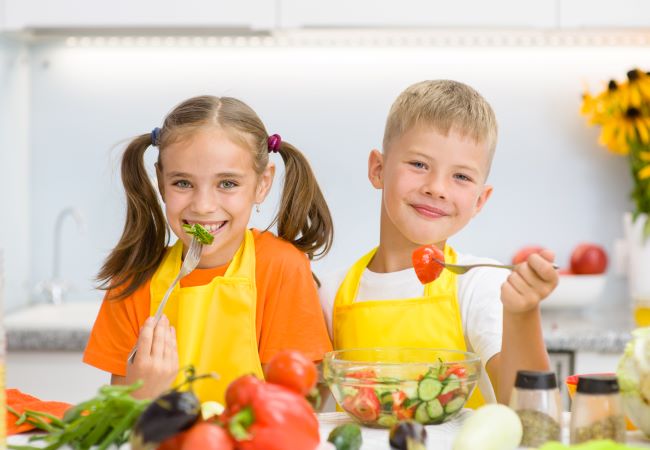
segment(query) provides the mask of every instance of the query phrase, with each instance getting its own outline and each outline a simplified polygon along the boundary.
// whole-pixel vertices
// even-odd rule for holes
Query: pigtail
[[[312,170],[304,155],[289,143],[283,141],[278,150],[284,162],[285,168],[285,175],[279,210],[274,220],[277,225],[278,236],[292,243],[299,249],[308,255],[310,259],[323,257],[331,248],[333,237],[333,224],[329,209]]]
[[[168,239],[166,221],[155,189],[150,181],[144,165],[144,153],[153,142],[150,133],[136,137],[127,147],[122,158],[121,175],[127,198],[127,211],[125,225],[119,242],[106,259],[96,279],[100,282],[99,288],[104,290],[120,288],[118,293],[113,298],[124,298],[130,295],[151,277],[162,260]]]

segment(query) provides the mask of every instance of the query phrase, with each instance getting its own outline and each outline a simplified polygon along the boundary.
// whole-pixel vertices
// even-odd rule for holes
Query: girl
[[[242,374],[253,373],[262,377],[262,367],[279,349],[294,348],[319,361],[331,347],[308,260],[323,255],[330,249],[333,233],[330,213],[305,156],[277,135],[269,136],[257,114],[242,101],[226,97],[198,96],[181,103],[167,116],[162,127],[134,139],[127,147],[122,160],[122,178],[127,196],[127,218],[120,241],[105,261],[98,278],[107,291],[84,353],[84,362],[111,373],[112,384],[128,384],[143,378],[144,386],[136,393],[140,397],[153,397],[170,387],[180,368],[192,363],[199,373],[216,372],[220,379],[197,382],[194,389],[200,399],[222,401],[227,384]],[[258,209],[268,193],[274,177],[275,166],[268,153],[280,153],[285,165],[285,179],[279,211],[275,219],[279,235],[247,228],[253,205]],[[214,235],[214,243],[204,246],[198,267],[176,286],[157,325],[151,317],[178,272],[191,239],[181,226],[198,222]],[[155,189],[150,183],[142,157],[150,145],[159,149],[156,167],[158,190],[165,206],[164,215]],[[138,350],[133,364],[127,364],[127,356],[135,344]],[[168,249],[168,226],[179,240]]]

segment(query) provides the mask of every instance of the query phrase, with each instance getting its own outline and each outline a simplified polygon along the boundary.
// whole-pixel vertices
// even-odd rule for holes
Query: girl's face
[[[275,168],[271,162],[259,177],[254,170],[253,157],[251,150],[232,140],[223,129],[206,127],[198,130],[191,135],[168,146],[161,152],[160,159],[161,164],[156,166],[160,191],[165,205],[167,221],[175,235],[183,241],[185,254],[192,238],[182,229],[182,225],[198,223],[204,226],[215,238],[211,245],[203,247],[202,256],[198,267],[205,268],[220,266],[230,261],[242,242],[254,204],[263,202],[270,188]]]

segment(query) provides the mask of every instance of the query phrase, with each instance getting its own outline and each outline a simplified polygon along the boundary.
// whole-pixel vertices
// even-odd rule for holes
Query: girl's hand
[[[179,368],[175,329],[171,327],[168,319],[164,314],[154,328],[154,317],[149,317],[141,329],[137,344],[137,353],[132,364],[127,365],[127,374],[124,380],[126,384],[130,384],[141,378],[144,382],[143,387],[133,393],[136,398],[151,398],[156,397],[169,388],[176,376]]]
[[[557,271],[553,266],[554,252],[546,249],[539,253],[531,254],[526,261],[517,265],[501,288],[501,298],[505,311],[512,313],[523,313],[537,308],[540,302],[554,290],[558,283],[559,277]]]

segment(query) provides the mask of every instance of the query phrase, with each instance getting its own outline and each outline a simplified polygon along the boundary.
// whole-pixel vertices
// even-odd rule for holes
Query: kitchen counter
[[[455,438],[461,427],[464,420],[472,414],[470,410],[464,409],[459,417],[447,423],[439,425],[427,425],[427,450],[451,450]],[[388,431],[384,429],[375,429],[362,427],[362,450],[389,450]],[[325,442],[330,431],[339,425],[354,422],[351,418],[344,413],[322,413],[318,415],[321,441]],[[627,444],[632,445],[636,448],[650,448],[650,440],[644,437],[640,431],[627,432]],[[8,443],[16,445],[27,444],[29,434],[24,435],[9,436]],[[563,443],[568,443],[568,414],[564,414],[563,419],[564,420],[562,438]],[[120,448],[126,450],[131,447],[126,444]],[[318,450],[326,448],[330,450],[330,446],[321,446]]]
[[[21,310],[7,315],[5,321],[7,337],[7,347],[9,351],[83,351],[99,307],[100,302],[88,302],[70,303],[59,306],[53,305],[40,305]],[[542,310],[545,343],[550,351],[582,351],[620,354],[630,337],[630,332],[634,327],[631,310],[627,307],[593,306],[582,311],[568,310]]]
[[[44,304],[36,305],[7,314],[4,321],[8,352],[25,351],[53,351],[80,352],[84,350],[93,324],[101,303],[97,301],[83,302],[66,303],[62,305]]]
[[[626,344],[631,338],[630,332],[635,328],[631,307],[614,304],[606,306],[595,305],[583,310],[542,310],[542,315],[544,338],[549,351],[573,351],[618,354],[622,353]]]

